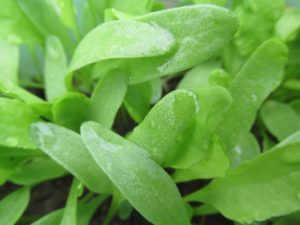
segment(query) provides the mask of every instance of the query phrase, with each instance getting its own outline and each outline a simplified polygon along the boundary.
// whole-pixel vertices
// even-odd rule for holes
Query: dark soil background
[[[22,225],[29,225],[33,221],[50,212],[57,209],[64,207],[72,180],[72,176],[67,176],[62,178],[46,182],[43,183],[32,189],[31,194],[31,198],[29,206],[26,211],[22,220],[17,224]],[[193,220],[194,224],[201,225],[232,225],[234,224],[220,215],[211,215],[213,216],[200,217]],[[115,217],[111,223],[111,225],[150,225],[138,212],[134,210],[130,218],[126,220],[120,220],[119,218]],[[90,225],[101,225],[101,223],[104,219],[107,213],[111,199],[108,199],[97,211],[94,216]],[[194,191],[198,189],[208,183],[207,181],[197,181],[195,182],[191,182],[184,184],[179,184],[179,188],[182,194],[185,195]],[[7,183],[0,187],[0,199],[11,192],[17,189],[19,187],[11,183]]]

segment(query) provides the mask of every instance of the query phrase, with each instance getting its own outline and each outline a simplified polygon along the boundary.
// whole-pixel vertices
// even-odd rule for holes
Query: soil
[[[29,206],[26,211],[22,220],[17,225],[29,225],[35,220],[48,213],[54,210],[64,207],[71,183],[72,179],[71,175],[65,177],[43,183],[39,185],[32,189],[31,194],[31,198]],[[223,217],[219,215],[213,215],[199,218],[195,218],[193,222],[198,225],[233,225],[233,223]],[[122,220],[116,217],[111,223],[111,225],[150,225],[137,211],[133,211],[130,218],[126,220]],[[98,209],[94,216],[90,225],[100,225],[104,218],[107,213],[110,202],[110,198]],[[194,191],[205,185],[208,182],[204,181],[197,181],[195,182],[191,182],[184,184],[179,184],[179,188],[182,194],[185,195]],[[0,187],[0,198],[1,198],[18,188],[18,186],[8,182],[4,185]]]

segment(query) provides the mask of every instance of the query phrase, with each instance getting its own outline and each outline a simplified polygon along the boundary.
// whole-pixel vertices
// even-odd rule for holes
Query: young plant
[[[209,218],[219,218],[219,225],[226,222],[237,225],[256,224],[288,225],[300,224],[300,132],[300,61],[298,56],[300,52],[300,9],[297,1],[269,0],[196,0],[178,1],[178,7],[166,8],[162,2],[151,0],[73,0],[42,1],[38,0],[3,0],[0,13],[0,193],[9,193],[0,198],[0,225],[26,224],[41,225],[86,225],[95,220],[100,224],[125,224],[125,220],[134,225],[132,218],[133,209],[142,216],[138,224],[173,225],[187,225],[198,224],[197,219],[201,218],[201,224],[210,225]],[[64,207],[41,215],[31,214],[36,202],[29,196],[44,183],[67,176],[73,179]],[[117,216],[124,222],[112,223]],[[194,180],[200,181],[201,185],[194,185]],[[194,202],[202,204],[195,207]],[[8,188],[13,185],[13,191]],[[192,186],[192,192],[187,189]]]

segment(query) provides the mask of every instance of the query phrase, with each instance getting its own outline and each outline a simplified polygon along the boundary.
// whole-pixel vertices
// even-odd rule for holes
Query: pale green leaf
[[[64,82],[65,76],[67,72],[67,61],[63,46],[58,38],[54,36],[50,36],[47,38],[46,49],[45,67],[44,74],[45,89],[47,100],[52,101],[57,97],[64,95],[66,92],[66,88]]]
[[[0,225],[13,225],[17,222],[24,212],[29,202],[30,194],[30,189],[26,187],[24,187],[15,191],[3,198],[0,202],[0,216],[1,220],[0,221]]]
[[[32,126],[32,136],[35,141],[44,153],[48,155],[55,161],[62,166],[76,177],[86,185],[90,190],[101,193],[109,193],[112,191],[110,182],[106,176],[102,171],[97,165],[92,157],[84,145],[79,135],[72,131],[59,126],[49,123],[38,122]]]
[[[84,141],[100,168],[102,168],[126,199],[149,221],[157,225],[190,225],[186,210],[178,190],[172,180],[162,168],[151,159],[149,154],[143,149],[128,141],[114,133],[95,123],[89,122],[83,125],[81,129],[82,136]]]

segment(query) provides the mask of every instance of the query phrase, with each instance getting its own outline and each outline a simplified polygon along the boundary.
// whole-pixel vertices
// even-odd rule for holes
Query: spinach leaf
[[[292,140],[288,139],[271,150],[262,154],[249,162],[245,162],[240,166],[233,170],[229,171],[227,175],[223,178],[218,178],[204,188],[187,196],[185,200],[192,201],[199,201],[207,203],[214,207],[227,217],[242,223],[250,223],[256,221],[262,221],[268,218],[278,216],[285,215],[299,210],[299,191],[300,185],[298,175],[300,170],[299,163],[299,134],[291,136]]]
[[[155,105],[147,115],[141,124],[135,128],[129,138],[129,140],[148,151],[152,158],[161,165],[166,166],[170,166],[181,154],[180,149],[176,149],[176,142],[178,142],[178,138],[185,130],[193,120],[199,108],[197,97],[196,95],[189,91],[183,90],[177,90],[167,95]]]
[[[150,158],[150,156],[145,150],[126,140],[114,133],[95,123],[89,122],[82,126],[81,131],[84,142],[98,165],[107,175],[130,203],[147,219],[151,222],[157,225],[186,225],[190,224],[185,207],[181,198],[178,190],[173,182],[164,170]]]
[[[32,137],[37,144],[43,152],[50,156],[53,160],[59,164],[71,173],[76,177],[91,190],[95,192],[104,193],[111,193],[111,184],[107,177],[97,165],[92,157],[87,150],[82,141],[79,135],[72,131],[54,124],[48,123],[40,122],[33,125],[31,131]]]
[[[46,96],[49,101],[53,100],[57,97],[64,95],[66,92],[66,88],[64,83],[65,75],[67,72],[67,61],[62,44],[58,38],[54,36],[49,36],[47,39],[46,50],[45,69],[44,73],[45,85]]]
[[[260,111],[260,115],[262,119],[262,120],[269,131],[271,133],[280,141],[286,138],[295,132],[299,130],[300,130],[300,118],[298,114],[294,111],[292,107],[287,104],[282,103],[270,100],[263,105]]]
[[[246,62],[231,82],[229,90],[233,98],[233,102],[231,107],[227,112],[223,120],[218,129],[218,133],[224,145],[230,159],[234,158],[236,153],[233,149],[238,143],[240,138],[245,132],[249,131],[255,119],[257,111],[263,102],[280,83],[283,76],[283,70],[287,60],[287,48],[281,41],[274,39],[267,41],[260,46]]]
[[[17,222],[24,212],[29,202],[30,194],[30,189],[27,187],[23,187],[13,192],[2,199],[1,198],[0,205],[0,216],[1,220],[0,221],[0,225],[13,225]]]

